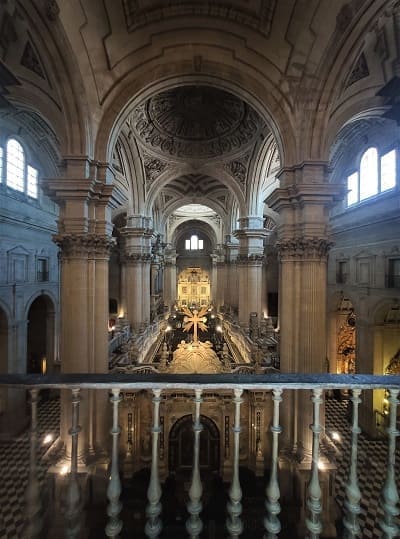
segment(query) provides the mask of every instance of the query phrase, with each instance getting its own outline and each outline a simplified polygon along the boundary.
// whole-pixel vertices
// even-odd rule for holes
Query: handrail
[[[313,389],[317,386],[323,389],[400,389],[400,375],[341,374],[312,373],[308,374],[301,373],[245,374],[141,374],[115,373],[65,373],[44,375],[36,374],[0,374],[0,386],[20,388],[27,388],[31,387],[40,388],[71,388],[78,387],[88,389],[110,389],[114,388],[129,389],[185,389],[190,388],[197,389],[224,389],[239,386],[243,389],[256,390],[265,390],[281,388],[286,389]]]

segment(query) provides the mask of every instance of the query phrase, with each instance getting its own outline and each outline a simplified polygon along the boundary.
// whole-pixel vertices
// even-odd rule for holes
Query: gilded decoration
[[[400,375],[400,348],[390,361],[388,365],[385,370],[385,374],[396,375]]]
[[[183,86],[159,93],[137,107],[131,117],[131,126],[142,146],[162,157],[182,159],[206,159],[226,157],[242,151],[255,143],[264,125],[262,119],[252,108],[239,98],[227,92],[207,86]],[[243,175],[242,164],[237,174]]]
[[[170,373],[220,373],[223,369],[221,362],[212,347],[212,343],[208,341],[202,342],[198,340],[198,329],[205,331],[208,329],[205,323],[207,319],[205,316],[208,310],[208,305],[199,310],[195,309],[192,311],[184,307],[183,311],[186,315],[183,320],[184,324],[184,331],[189,332],[193,327],[193,341],[189,343],[182,341],[177,347],[173,355],[173,359],[168,369]]]
[[[348,374],[355,373],[356,336],[355,327],[356,321],[354,311],[350,310],[344,321],[340,326],[337,337],[337,373],[344,374]]]

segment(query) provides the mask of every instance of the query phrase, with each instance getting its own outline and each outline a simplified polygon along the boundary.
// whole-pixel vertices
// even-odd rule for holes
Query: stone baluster
[[[161,495],[161,487],[159,479],[158,466],[158,441],[161,430],[160,425],[159,408],[161,400],[161,390],[153,390],[153,417],[152,440],[152,454],[151,473],[149,485],[147,493],[149,503],[146,508],[146,514],[148,518],[145,528],[145,534],[151,539],[157,538],[162,529],[162,523],[159,517],[161,513],[161,505],[160,501]]]
[[[276,388],[273,392],[273,401],[274,405],[273,418],[273,423],[271,427],[272,437],[272,454],[271,471],[268,485],[266,490],[267,500],[265,505],[267,510],[267,515],[264,521],[264,525],[267,532],[264,536],[264,539],[276,539],[281,529],[281,525],[278,516],[280,512],[281,508],[279,503],[280,493],[278,478],[278,437],[282,430],[279,424],[279,406],[282,399],[281,395],[283,390]]]
[[[228,515],[227,526],[231,538],[235,538],[239,537],[243,530],[243,524],[240,515],[242,511],[241,498],[242,500],[242,492],[239,479],[239,450],[241,426],[240,425],[240,406],[242,402],[241,396],[243,391],[242,389],[235,389],[233,402],[235,403],[235,421],[233,429],[234,435],[234,447],[233,474],[231,486],[229,492],[229,499],[227,506]]]
[[[31,416],[30,439],[30,453],[29,470],[28,483],[25,496],[26,504],[26,515],[25,536],[29,538],[34,538],[39,537],[43,526],[42,513],[42,502],[40,494],[40,487],[38,478],[37,461],[37,446],[38,442],[37,435],[37,411],[38,389],[30,389],[31,403]]]
[[[113,421],[110,433],[112,437],[112,451],[111,470],[107,492],[107,497],[109,501],[107,512],[109,519],[105,529],[106,536],[112,538],[117,538],[122,528],[122,521],[117,517],[122,509],[122,505],[119,499],[121,492],[121,483],[119,473],[119,468],[118,461],[119,451],[118,447],[119,441],[119,437],[121,430],[118,424],[118,409],[121,398],[119,389],[112,389],[112,394],[110,398],[113,409]]]
[[[347,534],[347,539],[355,539],[359,536],[360,528],[358,520],[358,516],[361,510],[360,506],[361,494],[358,483],[357,470],[358,436],[361,431],[358,425],[358,416],[361,390],[355,389],[352,392],[351,398],[353,413],[351,432],[352,433],[351,442],[351,457],[349,479],[346,488],[346,498],[344,504],[346,513],[343,521]]]
[[[312,455],[311,476],[307,491],[307,504],[310,514],[306,521],[306,525],[310,539],[318,539],[322,530],[322,525],[320,515],[322,511],[321,494],[321,489],[319,479],[318,467],[319,455],[319,437],[322,429],[320,422],[320,409],[322,389],[312,389],[313,415],[313,423],[311,429],[313,434]]]
[[[78,476],[78,436],[81,429],[79,425],[79,414],[80,392],[79,387],[72,389],[72,414],[71,427],[68,432],[71,436],[71,463],[67,490],[65,518],[66,522],[65,527],[65,536],[70,539],[77,538],[81,530],[81,494]]]
[[[395,470],[396,448],[396,437],[400,434],[396,427],[399,390],[389,390],[389,402],[390,406],[389,425],[387,429],[388,439],[388,445],[387,468],[386,477],[382,492],[384,517],[379,522],[381,528],[383,532],[383,539],[392,539],[400,536],[400,529],[395,519],[400,513],[398,506],[399,502],[399,496],[396,483]]]
[[[200,537],[201,532],[203,528],[203,524],[199,516],[202,509],[201,497],[202,495],[202,485],[200,476],[199,465],[200,441],[200,434],[203,429],[203,427],[200,421],[200,409],[202,390],[196,388],[194,401],[195,403],[195,414],[193,426],[194,436],[194,448],[193,465],[191,485],[189,491],[189,496],[190,500],[187,505],[187,508],[190,515],[186,523],[186,529],[189,535],[192,539],[196,539]]]

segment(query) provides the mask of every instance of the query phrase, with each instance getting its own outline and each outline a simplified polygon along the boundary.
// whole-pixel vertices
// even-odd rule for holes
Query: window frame
[[[191,234],[190,237],[185,239],[185,251],[203,251],[204,249],[204,239],[200,238],[198,234]]]
[[[21,137],[11,134],[0,139],[0,150],[1,148],[0,157],[0,185],[5,189],[9,189],[12,193],[16,193],[20,196],[24,196],[31,201],[39,201],[40,192],[39,185],[40,170],[33,162],[30,158],[30,153],[24,141],[19,138]],[[21,190],[8,183],[8,143],[13,140],[16,141],[22,149],[23,155],[23,189]],[[36,196],[32,195],[32,190],[29,186],[29,182],[28,178],[29,170],[36,172]]]
[[[359,155],[357,160],[358,166],[356,167],[349,168],[346,175],[346,182],[347,192],[346,207],[349,209],[357,207],[361,204],[365,203],[383,195],[392,192],[398,188],[399,167],[400,163],[399,152],[399,147],[398,142],[382,149],[377,145],[371,145],[364,149]],[[361,162],[366,153],[371,149],[375,149],[377,153],[377,192],[361,198],[361,187],[362,183],[361,170]],[[395,168],[395,174],[394,185],[386,189],[382,190],[382,158],[393,151],[395,152],[394,164]],[[349,180],[355,173],[357,176],[357,199],[353,202],[349,202],[349,195],[352,191],[349,187]]]

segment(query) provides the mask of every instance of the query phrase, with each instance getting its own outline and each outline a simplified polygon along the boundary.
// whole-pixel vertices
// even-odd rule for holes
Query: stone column
[[[211,256],[211,263],[212,263],[210,279],[210,297],[209,302],[214,304],[216,306],[217,302],[218,286],[219,275],[218,274],[218,255],[214,252]]]
[[[171,245],[168,245],[165,250],[164,275],[164,304],[170,308],[176,299],[176,290],[177,286],[176,279],[176,259],[177,255],[175,250],[173,249]]]
[[[326,168],[324,163],[317,162],[301,164],[281,171],[281,187],[269,196],[266,203],[280,214],[277,245],[280,264],[279,273],[279,323],[281,339],[280,357],[281,371],[286,372],[326,372],[326,314],[327,256],[330,245],[328,233],[328,208],[343,196],[343,187],[328,183],[326,177]],[[283,437],[281,442],[295,445],[299,452],[311,454],[312,440],[310,428],[311,421],[311,409],[308,396],[299,394],[285,400],[282,410]],[[293,405],[292,399],[299,399],[298,403]],[[299,401],[306,399],[304,403]]]
[[[239,245],[234,240],[231,235],[226,235],[225,252],[225,257],[226,277],[224,285],[224,304],[230,306],[237,312],[239,302],[238,295],[237,270],[236,260],[238,255],[238,249]]]
[[[61,307],[60,334],[60,349],[61,371],[67,373],[108,372],[108,342],[107,337],[108,315],[108,266],[110,249],[114,241],[111,235],[112,230],[110,201],[112,193],[111,172],[107,165],[92,162],[84,157],[66,158],[65,176],[54,180],[48,179],[44,182],[47,193],[60,205],[59,232],[54,238],[61,250],[61,270],[60,303]],[[79,441],[79,455],[85,455],[90,445],[92,449],[96,442],[103,447],[106,436],[103,425],[105,416],[103,406],[99,402],[94,406],[91,398],[85,398],[81,411],[82,434]],[[70,408],[69,401],[70,395],[67,396],[62,416],[61,437],[69,447]],[[96,414],[88,415],[88,408],[96,409]]]
[[[150,224],[150,219],[146,217],[137,215],[128,217],[127,226],[121,232],[124,238],[124,243],[125,249],[124,258],[126,265],[126,277],[125,282],[127,311],[126,316],[132,327],[136,332],[141,330],[143,326],[150,322],[150,273],[151,251],[151,238],[153,234]]]
[[[244,328],[249,326],[250,313],[254,312],[257,313],[258,321],[263,316],[262,309],[262,269],[263,253],[264,249],[263,242],[267,234],[266,230],[262,228],[263,222],[261,218],[253,217],[247,217],[239,220],[241,228],[234,233],[239,240],[238,273],[239,303],[239,313],[238,311],[239,322]]]
[[[218,312],[226,302],[226,298],[224,296],[225,288],[225,284],[227,279],[227,275],[226,264],[224,260],[219,259],[217,263],[217,281],[216,286],[215,307]]]

